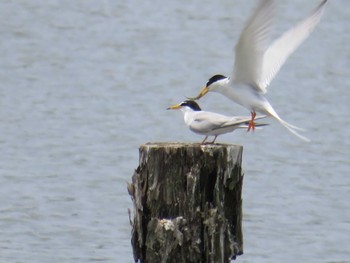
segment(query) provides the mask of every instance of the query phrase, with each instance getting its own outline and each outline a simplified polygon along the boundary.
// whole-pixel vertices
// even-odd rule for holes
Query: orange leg
[[[252,118],[249,123],[247,132],[248,132],[252,129],[253,132],[255,129],[255,125],[254,120],[256,116],[256,112],[251,112],[251,116]]]

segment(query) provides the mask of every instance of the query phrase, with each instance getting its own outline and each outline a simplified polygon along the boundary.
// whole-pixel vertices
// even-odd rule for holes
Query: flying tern
[[[275,6],[275,1],[271,0],[260,0],[256,10],[247,22],[240,36],[235,48],[235,60],[233,72],[231,77],[227,77],[223,75],[215,75],[208,80],[205,87],[202,88],[198,96],[190,99],[196,100],[202,97],[209,92],[218,92],[246,108],[250,110],[251,114],[251,119],[249,123],[248,130],[255,129],[254,121],[257,112],[267,115],[276,119],[291,132],[303,140],[308,141],[308,139],[300,134],[296,131],[301,129],[288,123],[280,118],[265,96],[269,85],[287,59],[300,44],[305,40],[318,24],[326,6],[327,0],[322,1],[316,9],[306,18],[284,33],[277,39],[273,42],[269,44]]]

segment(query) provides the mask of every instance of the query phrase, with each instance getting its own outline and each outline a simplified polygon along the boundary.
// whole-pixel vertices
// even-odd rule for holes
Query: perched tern
[[[231,77],[227,77],[222,75],[215,75],[208,80],[205,87],[202,88],[198,96],[190,99],[199,99],[211,91],[220,93],[251,111],[251,119],[249,124],[248,131],[255,128],[254,121],[257,112],[270,116],[276,119],[291,132],[305,141],[309,141],[307,138],[299,134],[296,130],[303,130],[282,120],[273,108],[265,96],[268,86],[292,52],[307,38],[319,22],[324,10],[327,0],[322,1],[318,7],[309,16],[287,31],[269,45],[269,38],[272,27],[272,23],[275,5],[273,0],[260,0],[256,10],[250,18],[241,34],[235,49],[235,60],[233,73]]]
[[[166,109],[179,109],[183,112],[185,124],[195,133],[206,136],[200,144],[204,144],[208,137],[209,136],[215,136],[213,141],[209,143],[214,143],[216,139],[219,135],[227,133],[232,132],[236,129],[241,128],[248,128],[250,116],[242,117],[231,117],[211,112],[206,111],[202,111],[199,105],[195,101],[191,100],[187,100],[183,102],[169,107]],[[264,126],[268,124],[263,124],[255,123],[255,126]],[[265,118],[267,116],[257,116],[255,119]]]

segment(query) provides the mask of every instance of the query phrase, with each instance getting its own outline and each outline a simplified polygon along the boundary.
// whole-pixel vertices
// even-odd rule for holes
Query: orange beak
[[[166,109],[168,110],[173,109],[177,109],[181,108],[181,104],[175,104],[177,105],[170,106]]]
[[[208,87],[203,87],[200,92],[197,96],[192,98],[187,98],[193,100],[197,100],[199,99],[208,93],[209,91]]]

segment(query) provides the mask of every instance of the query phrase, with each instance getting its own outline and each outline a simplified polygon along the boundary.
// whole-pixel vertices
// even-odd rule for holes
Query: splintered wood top
[[[196,143],[178,142],[148,142],[148,143],[141,145],[141,147],[152,148],[173,148],[192,147],[211,148],[216,148],[237,147],[241,148],[243,147],[242,145],[228,144],[223,144],[219,143],[215,144],[205,144],[201,145],[200,143]]]

